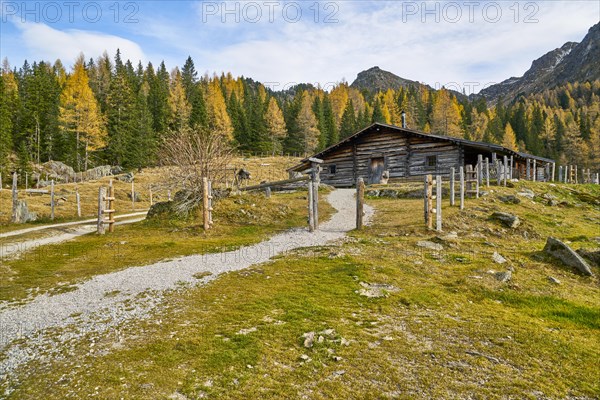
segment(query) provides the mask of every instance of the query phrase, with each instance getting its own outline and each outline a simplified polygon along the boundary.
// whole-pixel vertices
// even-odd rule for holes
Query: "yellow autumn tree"
[[[233,140],[233,128],[231,120],[228,114],[224,97],[220,86],[219,79],[215,77],[208,82],[207,89],[206,105],[208,117],[208,125],[210,129],[221,134],[230,140]]]
[[[518,146],[517,146],[515,133],[510,123],[507,123],[505,128],[504,133],[502,144],[502,146],[511,150],[518,151]]]
[[[436,95],[433,105],[432,119],[431,128],[433,133],[457,137],[462,137],[463,135],[461,124],[460,106],[455,97],[451,96],[448,90],[442,88]]]
[[[282,145],[281,141],[285,136],[287,131],[283,114],[275,99],[272,96],[269,101],[265,117],[268,133],[271,140],[272,148],[272,152],[280,152],[282,149]]]
[[[189,123],[191,112],[191,106],[188,101],[182,79],[180,69],[176,68],[171,72],[171,77],[168,102],[170,112],[169,121],[172,129],[176,130],[180,130],[181,128]]]
[[[82,53],[76,60],[72,73],[67,79],[60,98],[59,121],[62,131],[74,139],[74,160],[78,169],[82,169],[82,152],[83,154],[83,168],[88,169],[90,153],[105,146],[107,135],[104,120],[100,112],[98,104],[89,85],[89,79],[84,66],[84,57]]]
[[[349,88],[347,82],[342,82],[332,89],[329,96],[336,125],[338,129],[340,125],[342,116],[346,107],[346,105],[349,99]]]
[[[304,146],[305,153],[313,153],[317,147],[320,132],[317,127],[317,121],[312,108],[312,104],[313,100],[307,91],[304,91],[302,95],[302,100],[300,110],[298,115],[297,122],[301,137],[303,138]]]

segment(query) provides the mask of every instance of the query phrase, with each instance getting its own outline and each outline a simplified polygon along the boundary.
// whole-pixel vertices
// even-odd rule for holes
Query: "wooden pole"
[[[77,187],[76,190],[76,198],[77,212],[77,216],[80,217],[81,217],[81,210],[80,199],[80,195]]]
[[[497,185],[500,186],[502,182],[501,176],[502,178],[501,169],[501,161],[497,160],[496,163],[496,169],[497,181]]]
[[[313,200],[314,226],[315,230],[319,230],[319,215],[318,204],[320,176],[320,168],[321,170],[320,163],[323,161],[315,162],[311,162],[312,170],[311,174],[313,189]]]
[[[115,224],[114,215],[115,212],[114,205],[115,198],[113,181],[112,178],[109,182],[108,193],[106,200],[108,200],[108,210],[104,210],[108,215],[108,219],[109,233],[113,233],[114,231],[114,222]]]
[[[442,179],[441,175],[437,175],[436,178],[436,231],[441,232],[442,230]]]
[[[465,184],[464,167],[460,166],[459,170],[460,182],[460,210],[464,209],[465,189]]]
[[[489,160],[486,156],[485,163],[485,167],[486,183],[486,187],[489,188],[490,186],[490,179],[489,164]]]
[[[135,210],[135,191],[134,180],[132,180],[131,185],[131,196],[132,206],[132,210]]]
[[[507,186],[508,165],[508,159],[506,155],[503,158],[504,164],[503,173],[504,171],[503,178],[503,186]]]
[[[555,180],[556,164],[554,163],[552,163],[551,170],[551,181],[554,182]]]
[[[575,165],[574,173],[575,177],[575,184],[578,184],[579,183],[578,178],[578,167],[579,166]]]
[[[212,181],[208,180],[208,211],[209,225],[212,226],[213,224],[213,204],[212,185]]]
[[[54,180],[52,180],[51,183],[51,192],[50,190],[51,200],[50,204],[51,206],[51,220],[54,220],[55,216],[55,204],[54,185]]]
[[[562,183],[563,181],[563,167],[561,166],[559,166],[558,171],[558,182]]]
[[[483,157],[480,153],[478,156],[477,163],[477,181],[479,186],[483,184]]]
[[[450,205],[453,206],[455,205],[455,168],[451,166],[450,179]]]
[[[511,154],[510,161],[509,178],[510,179],[512,180],[513,178],[514,160],[514,158]]]
[[[427,221],[427,225],[428,229],[433,229],[433,179],[432,175],[427,175],[427,217],[428,215]]]
[[[12,191],[12,215],[11,222],[15,223],[18,222],[17,219],[18,196],[17,186],[18,184],[18,177],[16,171],[14,174],[13,172]]]
[[[2,173],[0,173],[0,193],[3,189],[2,176]]]
[[[169,188],[168,193],[168,201],[171,201],[171,191]]]
[[[530,168],[530,159],[527,158],[526,161],[526,179],[529,180],[531,179]]]
[[[537,181],[537,162],[536,160],[532,160],[533,166],[533,170],[532,181],[535,182]]]
[[[28,174],[26,171],[25,176],[25,189],[27,192],[28,186]]]
[[[476,187],[476,198],[479,198],[480,187],[480,183],[479,178],[480,174],[481,164],[477,164],[476,167],[476,183],[475,181]]]
[[[424,175],[424,186],[423,197],[424,201],[423,205],[424,215],[424,221],[427,226],[429,216],[428,215],[429,210],[428,205],[428,184],[429,182],[428,175]]]
[[[309,231],[312,232],[315,230],[314,217],[314,187],[311,181],[309,181],[308,184],[308,201],[309,223]]]
[[[267,199],[271,198],[271,187],[267,187],[266,189],[265,187],[265,195]]]
[[[564,176],[564,183],[569,183],[568,178],[568,174],[569,166],[567,165],[565,165]]]
[[[209,211],[208,180],[205,176],[203,179],[203,227],[206,232],[210,227]]]
[[[357,180],[357,184],[356,205],[357,203],[356,212],[356,229],[360,230],[363,227],[364,203],[365,186],[363,178],[359,177]]]
[[[153,197],[152,188],[150,185],[149,190],[149,196],[150,206],[154,205],[153,204]]]
[[[104,195],[105,191],[104,187],[100,187],[99,189],[98,200],[98,210],[97,229],[97,233],[101,235],[105,234],[104,215]]]

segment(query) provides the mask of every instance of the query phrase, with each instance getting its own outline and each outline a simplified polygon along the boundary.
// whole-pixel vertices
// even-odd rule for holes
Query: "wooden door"
[[[370,161],[369,173],[369,177],[368,182],[371,184],[380,184],[384,170],[385,165],[384,158],[382,157],[380,158],[372,158]]]

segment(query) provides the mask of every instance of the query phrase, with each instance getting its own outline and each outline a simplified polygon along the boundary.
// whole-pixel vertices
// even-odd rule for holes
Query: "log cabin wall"
[[[451,167],[458,168],[461,157],[461,149],[457,144],[432,138],[418,137],[407,133],[381,129],[377,131],[368,132],[352,141],[330,151],[322,157],[324,161],[321,179],[324,183],[337,187],[352,186],[358,177],[362,177],[365,181],[369,181],[370,164],[372,159],[381,157],[384,161],[384,170],[389,171],[390,179],[397,179],[422,176],[428,174],[435,174],[448,175]]]

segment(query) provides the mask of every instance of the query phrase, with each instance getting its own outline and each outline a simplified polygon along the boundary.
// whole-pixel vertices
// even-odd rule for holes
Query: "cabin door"
[[[370,160],[369,175],[368,184],[379,184],[382,178],[384,170],[384,158],[383,157],[379,158],[373,158]]]

